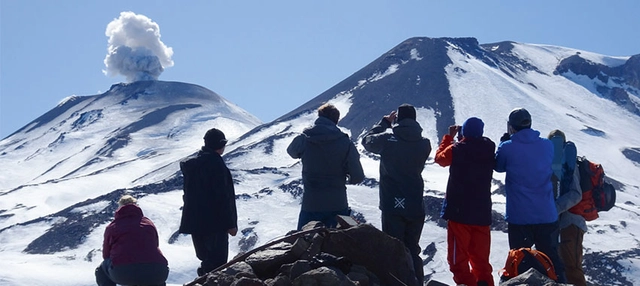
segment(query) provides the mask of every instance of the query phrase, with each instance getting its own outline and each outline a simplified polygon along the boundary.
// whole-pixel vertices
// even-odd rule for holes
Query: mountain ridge
[[[283,234],[295,227],[302,187],[300,162],[289,157],[284,150],[293,137],[312,124],[316,117],[315,108],[326,102],[336,105],[342,114],[339,126],[357,145],[366,175],[365,183],[348,187],[349,203],[359,220],[378,226],[380,213],[377,207],[378,157],[365,151],[358,142],[362,134],[400,104],[409,103],[417,107],[418,120],[435,149],[448,125],[462,122],[472,115],[485,120],[485,135],[497,142],[504,131],[507,114],[514,107],[526,107],[533,114],[533,128],[543,133],[558,128],[567,133],[567,139],[576,142],[579,152],[604,165],[608,176],[615,181],[619,193],[617,206],[589,225],[590,231],[585,236],[585,263],[590,281],[612,285],[632,285],[640,280],[640,268],[633,263],[639,259],[640,233],[640,183],[636,177],[640,164],[636,156],[640,153],[640,117],[625,106],[640,102],[635,82],[637,75],[624,73],[637,61],[635,57],[610,57],[563,47],[519,43],[508,41],[480,45],[475,38],[420,38],[406,40],[321,94],[271,122],[249,126],[231,138],[223,156],[234,177],[241,235],[230,239],[230,257]],[[197,151],[206,127],[217,126],[227,133],[232,128],[225,116],[232,116],[233,109],[216,117],[188,106],[181,107],[192,120],[183,122],[207,124],[190,133],[181,128],[197,129],[186,123],[179,128],[169,124],[150,133],[126,132],[131,122],[162,109],[154,106],[139,106],[145,110],[109,133],[114,142],[100,145],[112,149],[111,157],[98,155],[96,160],[112,160],[113,169],[137,174],[127,174],[128,181],[85,195],[77,195],[68,188],[83,189],[70,180],[48,183],[19,184],[9,193],[0,188],[0,241],[10,242],[1,251],[15,260],[35,266],[57,267],[53,263],[68,265],[90,272],[100,258],[101,231],[113,212],[115,198],[126,192],[136,195],[146,215],[157,224],[162,248],[170,261],[169,283],[182,284],[189,280],[197,266],[188,237],[177,233],[182,202],[181,177],[177,161]],[[436,166],[431,158],[425,167],[425,206],[429,215],[421,240],[426,276],[443,281],[451,281],[446,262],[446,233],[439,220],[439,208],[446,186],[448,169]],[[494,215],[491,262],[495,269],[501,267],[506,256],[504,226],[504,174],[494,173],[492,192]],[[182,148],[167,150],[149,148],[140,143],[165,138],[183,138]],[[595,85],[624,90],[630,98],[623,105],[599,92]],[[182,155],[146,166],[130,164],[123,158],[157,160],[163,153],[178,152]],[[77,115],[78,126],[89,126],[108,119],[89,112]],[[24,142],[30,137],[15,137],[0,141],[0,162],[4,163],[14,149],[7,151],[5,140],[21,140],[22,149],[32,148]],[[88,142],[105,142],[103,136],[65,136],[61,141]],[[581,65],[557,67],[563,60],[576,55],[585,60]],[[15,276],[9,271],[13,266],[0,262],[0,281]],[[55,192],[68,201],[63,204],[52,196],[43,201],[37,197],[44,192]],[[612,73],[607,79],[587,76],[593,68]],[[149,94],[134,92],[123,96],[130,103]],[[143,130],[161,124],[145,118]],[[113,149],[129,133],[128,144]],[[118,180],[122,173],[111,171],[110,180]],[[88,273],[75,280],[88,281],[92,277]],[[609,69],[624,66],[631,63],[616,74]],[[61,135],[57,133],[46,142],[55,142]],[[51,263],[38,261],[39,257],[50,257]],[[179,106],[198,103],[179,103],[162,106]],[[23,154],[42,154],[35,151],[31,149]],[[23,157],[30,165],[36,160]],[[18,233],[25,242],[15,240]],[[172,120],[159,116],[165,123]],[[28,198],[19,200],[18,193]],[[613,239],[617,243],[601,243]]]

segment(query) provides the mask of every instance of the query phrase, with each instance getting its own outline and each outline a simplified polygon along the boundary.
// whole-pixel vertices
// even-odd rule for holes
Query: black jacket
[[[441,215],[443,219],[453,221],[464,224],[486,226],[491,225],[492,219],[491,183],[494,165],[495,165],[495,143],[486,137],[470,138],[465,137],[464,139],[452,145],[451,163],[449,171],[450,175],[448,181],[445,200],[444,199]]]
[[[287,149],[288,154],[293,158],[302,160],[302,175],[304,190],[302,202],[302,210],[309,212],[326,212],[342,210],[348,208],[345,183],[356,184],[363,181],[364,175],[360,160],[360,156],[354,145],[350,140],[347,134],[343,133],[331,120],[320,116],[311,128],[306,129],[291,142]]]
[[[392,125],[384,118],[364,136],[362,143],[366,150],[381,155],[380,164],[380,192],[380,208],[384,213],[395,214],[413,218],[423,217],[425,215],[423,201],[424,182],[421,175],[426,161],[432,149],[430,141],[421,135],[422,129],[416,121],[408,118],[402,120],[392,129],[393,133],[383,133]]]
[[[237,214],[235,200],[235,194],[232,177],[221,156],[210,148],[202,147],[201,151],[195,156],[179,163],[184,179],[183,191],[184,189],[183,199],[184,203],[179,231],[180,233],[195,234],[208,234],[221,231],[226,232],[230,229],[237,227]]]

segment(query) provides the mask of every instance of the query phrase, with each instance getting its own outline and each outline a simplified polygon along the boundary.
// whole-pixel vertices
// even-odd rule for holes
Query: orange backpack
[[[580,178],[580,184],[582,191],[582,200],[576,205],[569,209],[569,212],[583,216],[586,221],[591,221],[599,218],[598,211],[607,211],[613,207],[616,198],[615,190],[612,185],[604,181],[605,174],[603,168],[600,164],[595,163],[588,160],[584,157],[578,157],[576,167],[579,168]]]
[[[508,256],[504,268],[500,270],[501,281],[505,281],[517,276],[527,271],[528,269],[533,268],[544,275],[546,275],[555,281],[557,278],[553,264],[550,258],[542,252],[531,248],[522,248],[509,250]]]

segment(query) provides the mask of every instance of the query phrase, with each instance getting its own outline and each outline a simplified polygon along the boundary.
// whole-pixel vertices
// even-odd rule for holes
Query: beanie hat
[[[217,150],[222,148],[226,145],[227,141],[223,132],[215,128],[211,128],[213,129],[208,130],[204,136],[205,146],[210,148],[214,150]]]
[[[396,117],[398,122],[399,122],[404,119],[409,118],[415,120],[416,118],[416,111],[414,107],[412,105],[408,104],[403,104],[398,107],[397,117]]]
[[[530,113],[525,109],[523,108],[515,108],[510,112],[508,122],[511,127],[518,131],[526,128],[530,128],[531,126],[531,122],[532,122]]]
[[[481,137],[483,134],[483,130],[484,124],[482,120],[478,118],[474,117],[471,117],[466,120],[463,124],[461,130],[462,136],[472,138],[477,137]]]

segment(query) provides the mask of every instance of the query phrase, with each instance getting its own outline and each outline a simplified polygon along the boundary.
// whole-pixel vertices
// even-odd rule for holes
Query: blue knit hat
[[[481,137],[483,134],[483,130],[484,124],[482,120],[478,118],[474,117],[470,117],[472,118],[469,118],[463,123],[461,132],[464,137],[471,137],[469,138],[477,137]]]

